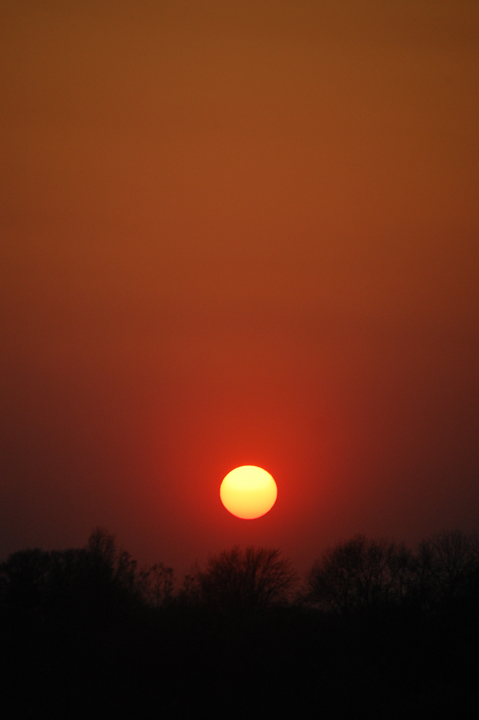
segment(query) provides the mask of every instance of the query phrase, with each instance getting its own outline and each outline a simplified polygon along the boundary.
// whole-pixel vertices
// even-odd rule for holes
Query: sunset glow
[[[253,519],[263,516],[273,507],[277,497],[277,486],[272,476],[264,469],[254,466],[241,466],[228,473],[221,484],[220,491],[221,500],[226,509],[235,516],[244,519]]]
[[[479,25],[478,1],[296,2],[292,0],[43,2],[3,0],[1,4],[0,225],[0,506],[0,601],[4,594],[1,561],[20,548],[74,548],[97,527],[105,527],[138,558],[138,568],[160,563],[175,569],[177,588],[193,563],[234,547],[277,548],[297,566],[306,570],[326,547],[356,535],[390,537],[414,547],[419,539],[449,528],[479,535],[479,281],[479,205],[477,201]],[[191,708],[178,714],[201,715],[191,692]],[[308,715],[307,709],[289,708],[290,716]]]

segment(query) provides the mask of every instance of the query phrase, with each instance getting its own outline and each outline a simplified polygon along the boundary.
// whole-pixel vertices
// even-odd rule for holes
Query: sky
[[[479,157],[479,7],[476,0],[202,0],[2,0],[0,14],[0,558],[25,547],[61,548],[82,546],[96,526],[103,526],[141,563],[165,562],[180,574],[212,554],[236,545],[279,547],[302,572],[327,547],[358,533],[413,543],[444,529],[479,532]],[[220,480],[237,465],[261,465],[277,479],[278,502],[264,518],[245,521],[228,514],[219,501]]]

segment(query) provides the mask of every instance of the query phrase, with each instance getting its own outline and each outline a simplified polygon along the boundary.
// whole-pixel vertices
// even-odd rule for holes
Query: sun
[[[248,465],[236,468],[226,475],[220,487],[220,498],[225,508],[235,516],[244,519],[253,519],[261,517],[272,508],[277,498],[277,487],[274,479],[268,472],[259,467]]]

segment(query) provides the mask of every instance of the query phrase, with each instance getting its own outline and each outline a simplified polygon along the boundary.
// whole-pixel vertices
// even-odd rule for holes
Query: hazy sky
[[[104,525],[141,562],[163,561],[183,572],[194,560],[239,543],[279,547],[303,569],[326,546],[359,532],[413,542],[440,529],[479,531],[479,157],[479,4],[474,0],[3,0],[0,9],[0,325],[0,556],[27,546],[60,547],[83,545],[94,527]],[[222,476],[239,464],[260,464],[275,476],[280,491],[275,509],[258,521],[241,521],[226,513],[219,501]]]

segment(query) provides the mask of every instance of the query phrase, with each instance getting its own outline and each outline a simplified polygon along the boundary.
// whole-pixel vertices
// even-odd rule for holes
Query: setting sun
[[[227,474],[220,487],[220,497],[225,508],[235,516],[244,519],[253,519],[258,518],[267,513],[273,506],[277,497],[277,486],[272,476],[262,468],[247,465],[239,467]]]

